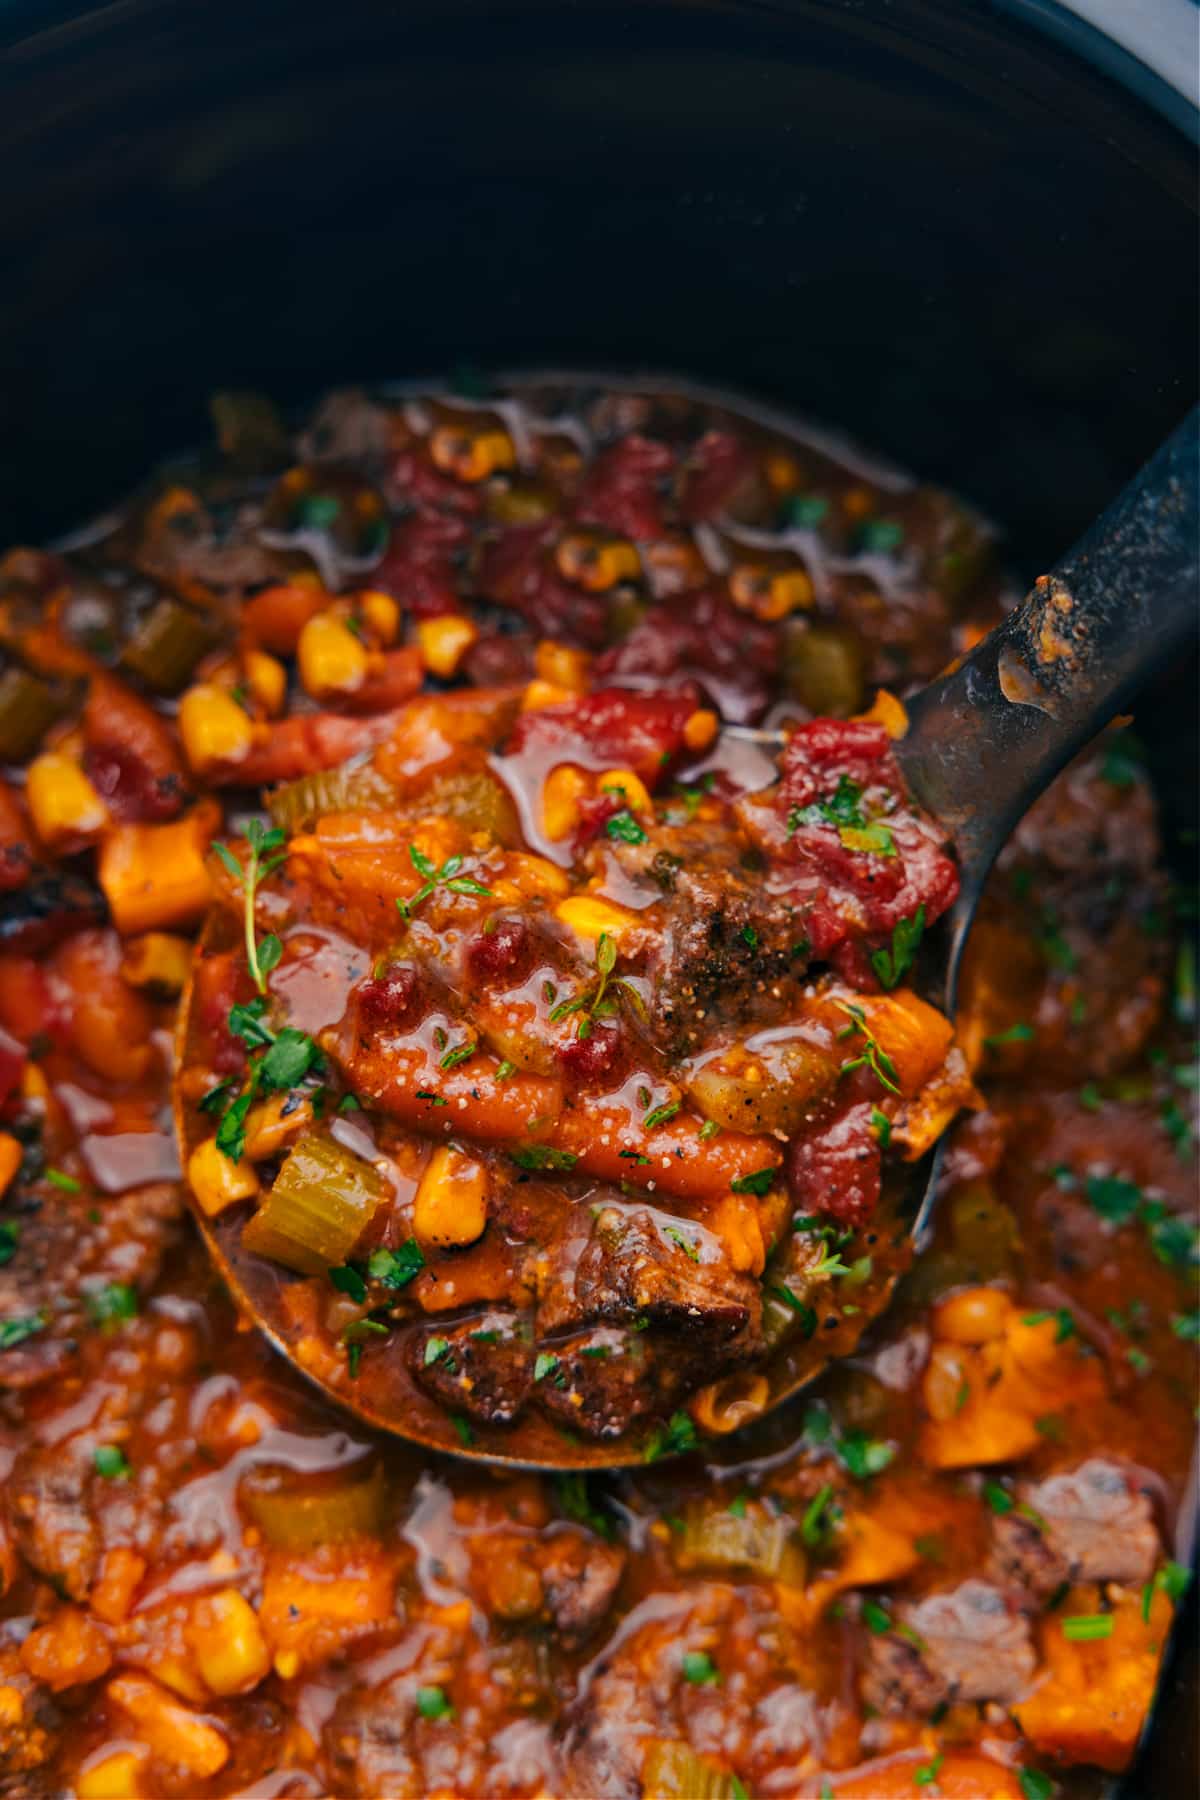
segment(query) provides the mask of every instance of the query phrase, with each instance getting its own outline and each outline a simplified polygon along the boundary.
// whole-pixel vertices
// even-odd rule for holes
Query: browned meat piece
[[[808,949],[801,920],[789,903],[767,891],[762,870],[745,866],[746,840],[728,829],[699,824],[660,827],[648,833],[645,844],[617,846],[614,852],[624,871],[659,886],[670,898],[670,910],[647,970],[653,982],[649,1026],[655,1041],[668,1055],[686,1055],[713,1039],[724,1026],[763,1024],[782,1016],[797,996],[797,980],[807,969]]]
[[[40,1313],[47,1322],[46,1328],[0,1355],[0,1387],[32,1387],[60,1374],[77,1353],[77,1335],[83,1323],[82,1307],[86,1294],[111,1282],[125,1283],[145,1291],[153,1284],[184,1208],[177,1185],[158,1182],[108,1199],[100,1210],[86,1190],[73,1194],[39,1185],[36,1192],[24,1185],[6,1195],[6,1212],[17,1224],[19,1235],[15,1256],[0,1271],[0,1319],[27,1318]]]
[[[1067,1580],[1067,1565],[1050,1545],[1044,1532],[1030,1519],[1014,1512],[994,1519],[988,1571],[998,1585],[1015,1593],[1026,1603],[1045,1603]]]
[[[688,1372],[682,1347],[666,1339],[662,1332],[628,1333],[605,1326],[568,1340],[554,1339],[552,1350],[557,1362],[551,1375],[539,1382],[538,1400],[545,1410],[559,1415],[573,1427],[596,1437],[618,1436],[634,1418],[666,1406],[687,1378]]]
[[[578,1645],[597,1627],[611,1607],[625,1567],[626,1552],[620,1547],[603,1543],[570,1527],[557,1532],[546,1543],[538,1560],[546,1604],[555,1628],[567,1647]]]
[[[323,399],[299,442],[300,457],[307,462],[376,462],[386,454],[392,439],[387,410],[358,390],[333,391]]]
[[[1046,1547],[1061,1560],[1063,1577],[1075,1581],[1115,1581],[1139,1586],[1151,1577],[1160,1555],[1160,1541],[1149,1501],[1119,1466],[1099,1458],[1089,1460],[1072,1473],[1054,1476],[1023,1491],[1024,1502],[1044,1522]]]
[[[439,1325],[414,1336],[408,1349],[409,1362],[418,1381],[441,1402],[485,1423],[508,1423],[517,1416],[529,1397],[533,1370],[533,1349],[517,1334],[515,1314],[491,1310],[481,1316]]]
[[[883,1713],[927,1717],[949,1700],[949,1685],[942,1676],[930,1668],[919,1650],[906,1640],[889,1633],[872,1639],[862,1678],[862,1696],[865,1704]]]
[[[944,1701],[1017,1700],[1025,1691],[1037,1666],[1028,1622],[995,1585],[969,1579],[955,1589],[899,1609],[899,1621],[913,1636],[898,1637],[893,1631],[872,1637],[863,1682],[863,1699],[885,1711],[924,1714]]]
[[[374,1689],[355,1688],[340,1699],[323,1732],[325,1748],[340,1776],[339,1791],[346,1794],[387,1796],[389,1800],[414,1800],[425,1791],[422,1771],[409,1746],[409,1735],[415,1713],[416,1686],[407,1675]]]
[[[656,1706],[634,1664],[623,1660],[610,1667],[602,1667],[589,1689],[579,1719],[567,1738],[567,1792],[592,1800],[636,1800],[641,1793],[640,1769],[646,1741],[652,1730]]]
[[[84,925],[100,922],[104,916],[104,902],[98,890],[81,876],[48,870],[40,870],[14,890],[0,891],[0,950],[11,955],[36,955]]]
[[[707,1339],[725,1357],[752,1353],[759,1343],[761,1302],[758,1284],[734,1270],[716,1236],[694,1222],[683,1223],[651,1207],[610,1200],[599,1205],[595,1197],[588,1208],[575,1210],[556,1247],[537,1316],[538,1337],[597,1319],[648,1319],[685,1332],[694,1350],[697,1339]]]
[[[26,1561],[72,1600],[85,1600],[96,1570],[100,1547],[99,1529],[90,1504],[92,1470],[91,1447],[68,1444],[26,1450],[17,1458],[5,1487],[5,1498],[16,1541]]]

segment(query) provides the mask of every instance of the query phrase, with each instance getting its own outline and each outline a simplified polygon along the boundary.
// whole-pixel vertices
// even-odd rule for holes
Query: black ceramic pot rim
[[[1019,20],[1032,29],[1050,37],[1121,86],[1193,141],[1200,144],[1200,11],[1191,0],[1146,0],[1141,7],[1131,7],[1126,0],[991,0],[995,10]]]

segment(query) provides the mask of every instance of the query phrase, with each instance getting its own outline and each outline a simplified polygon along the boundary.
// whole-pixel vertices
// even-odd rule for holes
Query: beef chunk
[[[6,1196],[6,1207],[20,1229],[15,1257],[0,1270],[0,1320],[41,1313],[48,1322],[46,1329],[0,1355],[0,1384],[11,1389],[40,1385],[58,1376],[74,1361],[86,1294],[113,1281],[147,1290],[155,1279],[184,1206],[178,1186],[171,1183],[155,1183],[110,1198],[99,1213],[86,1189],[74,1195],[55,1189],[20,1186]]]
[[[642,1791],[639,1776],[646,1738],[652,1729],[654,1708],[636,1665],[621,1660],[612,1667],[601,1669],[589,1689],[579,1718],[567,1739],[567,1792],[594,1800],[636,1800]]]
[[[389,1800],[415,1800],[424,1790],[423,1774],[409,1746],[409,1733],[415,1710],[415,1690],[411,1677],[400,1677],[377,1689],[356,1688],[340,1699],[324,1729],[324,1746],[341,1778],[338,1785],[343,1793],[388,1795]]]
[[[1023,1499],[1044,1523],[1046,1547],[1061,1560],[1063,1577],[1075,1581],[1113,1581],[1139,1585],[1151,1577],[1160,1553],[1160,1542],[1149,1502],[1117,1465],[1098,1458],[1089,1460],[1072,1473],[1054,1476],[1025,1490]]]
[[[420,1331],[411,1338],[407,1356],[418,1382],[442,1403],[486,1423],[508,1423],[516,1417],[528,1399],[532,1382],[533,1354],[530,1345],[517,1334],[515,1314],[504,1311],[490,1311],[482,1315]]]
[[[748,861],[744,837],[726,827],[699,822],[654,827],[641,844],[609,846],[625,874],[660,889],[669,899],[647,969],[652,983],[649,1029],[654,1040],[669,1056],[685,1055],[712,1041],[722,1028],[767,1023],[785,1015],[798,996],[797,981],[808,965],[803,921],[790,903],[769,891],[762,870]]]
[[[758,1347],[761,1306],[758,1284],[733,1269],[722,1246],[712,1233],[692,1221],[681,1221],[652,1207],[611,1200],[598,1206],[594,1198],[588,1209],[575,1209],[557,1243],[537,1316],[538,1336],[598,1319],[647,1318],[685,1333],[693,1344],[705,1340],[726,1353],[751,1354]]]
[[[538,1561],[547,1608],[563,1644],[572,1648],[582,1642],[600,1623],[612,1604],[625,1567],[626,1555],[622,1548],[604,1543],[569,1527],[553,1535],[545,1544]]]
[[[559,1415],[574,1428],[598,1439],[620,1435],[632,1420],[648,1412],[663,1410],[685,1382],[688,1374],[687,1360],[676,1343],[663,1341],[663,1333],[629,1333],[602,1326],[568,1340],[554,1339],[553,1350],[557,1360],[553,1375],[539,1384],[537,1397],[544,1410]]]
[[[1026,1602],[1046,1603],[1067,1578],[1067,1565],[1050,1545],[1044,1532],[1031,1520],[1014,1512],[994,1519],[987,1571],[1000,1586],[1013,1591]]]
[[[89,1501],[92,1476],[90,1449],[70,1445],[28,1449],[18,1457],[5,1488],[5,1496],[14,1535],[25,1560],[64,1594],[77,1601],[85,1600],[95,1573],[100,1549],[99,1529]]]
[[[900,1609],[901,1621],[920,1643],[888,1633],[872,1638],[862,1691],[867,1702],[889,1712],[926,1713],[945,1701],[1016,1700],[1025,1692],[1037,1665],[1028,1623],[996,1586],[977,1580],[967,1580],[954,1590],[934,1595],[917,1604]]]

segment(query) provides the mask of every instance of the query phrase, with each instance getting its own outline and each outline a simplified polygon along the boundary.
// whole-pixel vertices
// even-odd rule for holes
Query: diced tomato
[[[23,1075],[27,1059],[24,1047],[4,1029],[0,1027],[0,1105],[4,1104],[17,1088]]]
[[[105,674],[94,676],[82,717],[85,742],[84,768],[113,815],[123,822],[159,822],[176,816],[186,796],[187,786],[181,759],[165,720],[119,680]]]
[[[198,962],[195,969],[194,1015],[201,1042],[201,1056],[211,1069],[222,1076],[240,1074],[246,1063],[246,1048],[229,1030],[228,1020],[230,1009],[236,1003],[249,1001],[253,991],[248,973],[231,951],[208,956]]]
[[[369,586],[392,595],[418,618],[430,618],[458,611],[461,603],[458,579],[458,564],[471,538],[471,528],[464,518],[445,512],[419,511],[394,527],[387,551],[369,575]]]
[[[733,433],[712,429],[702,436],[690,454],[681,487],[680,508],[686,518],[692,521],[710,520],[737,508],[739,500],[751,500],[758,483],[757,457],[751,446]]]
[[[458,481],[434,466],[422,445],[410,445],[396,452],[390,461],[384,484],[389,500],[397,506],[413,505],[423,508],[448,508],[462,514],[474,514],[480,510],[481,497],[477,489]]]
[[[557,569],[552,547],[562,523],[553,520],[509,527],[497,535],[482,551],[478,571],[479,588],[484,597],[521,613],[541,636],[594,648],[606,642],[609,606],[603,595],[589,594],[566,580]]]
[[[523,714],[518,721],[509,747],[513,754],[544,754],[547,768],[560,761],[575,761],[598,768],[630,768],[652,787],[684,746],[683,729],[698,706],[695,693],[637,692],[618,689],[602,689],[577,700]]]
[[[599,454],[584,480],[576,507],[577,522],[601,526],[636,540],[644,540],[661,536],[665,529],[661,496],[675,465],[675,453],[667,444],[632,433]]]
[[[701,687],[729,722],[754,723],[767,709],[778,664],[778,639],[775,629],[739,611],[720,588],[710,587],[685,594],[652,608],[621,642],[602,654],[595,663],[596,680],[609,681],[629,676],[660,681],[689,680]]]
[[[871,1102],[850,1105],[817,1135],[795,1137],[788,1145],[786,1165],[790,1193],[798,1212],[828,1216],[841,1227],[859,1227],[871,1219],[879,1203],[881,1191],[881,1149],[871,1126]]]

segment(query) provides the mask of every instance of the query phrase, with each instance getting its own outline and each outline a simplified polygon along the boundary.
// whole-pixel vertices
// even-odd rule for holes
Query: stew
[[[956,1034],[919,995],[919,943],[957,891],[942,835],[907,802],[892,753],[906,693],[968,647],[1010,601],[991,531],[966,508],[826,440],[699,395],[537,380],[498,390],[465,375],[454,392],[333,395],[295,437],[261,399],[217,398],[218,454],[176,466],[67,547],[0,560],[0,1371],[5,1478],[0,1548],[0,1774],[12,1794],[138,1795],[1083,1796],[1133,1757],[1186,1577],[1179,1514],[1192,1443],[1195,1336],[1193,973],[1185,902],[1165,876],[1152,796],[1131,733],[1111,733],[1064,774],[1005,850],[970,944]],[[569,1437],[646,1465],[606,1476],[465,1467],[376,1434],[353,1416],[383,1390],[439,1443],[537,1457]],[[914,1161],[949,1129],[935,1242],[905,1273],[904,1208]],[[800,1367],[814,1341],[846,1358],[792,1406],[756,1424],[777,1367]],[[233,1287],[346,1410],[305,1382],[240,1315],[186,1217],[191,1197]],[[784,732],[778,756],[744,728]]]

